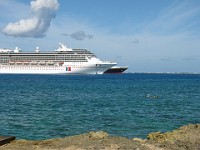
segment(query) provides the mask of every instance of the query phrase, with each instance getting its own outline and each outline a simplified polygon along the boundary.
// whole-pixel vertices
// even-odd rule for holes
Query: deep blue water
[[[44,139],[62,137],[80,134],[92,131],[97,131],[102,130],[107,132],[112,135],[130,137],[128,138],[138,137],[145,138],[148,133],[158,131],[162,132],[172,130],[184,125],[191,123],[200,123],[200,75],[163,74],[123,74],[121,75],[82,75],[78,76],[50,75],[0,75],[0,135],[13,135],[20,139]]]

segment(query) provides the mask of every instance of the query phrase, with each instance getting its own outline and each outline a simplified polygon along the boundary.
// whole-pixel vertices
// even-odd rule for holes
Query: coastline
[[[131,150],[165,150],[174,149],[179,150],[193,149],[195,150],[200,149],[200,124],[188,124],[190,125],[183,126],[175,130],[168,132],[163,133],[159,132],[149,133],[146,139],[134,138],[130,139],[123,137],[119,137],[111,136],[107,133],[103,131],[91,132],[84,134],[62,138],[43,140],[34,141],[28,140],[16,140],[9,143],[0,147],[1,150],[44,150],[91,150],[126,150],[124,149]]]
[[[164,74],[169,75],[200,75],[200,72],[124,72],[124,74],[159,74],[157,75],[161,74],[166,75]]]

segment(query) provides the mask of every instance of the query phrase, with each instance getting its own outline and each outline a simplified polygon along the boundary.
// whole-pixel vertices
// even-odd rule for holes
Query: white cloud
[[[47,30],[50,26],[51,21],[55,16],[55,11],[58,9],[59,5],[58,1],[56,0],[34,0],[36,1],[31,1],[31,9],[33,17],[28,19],[22,19],[17,22],[13,23],[9,23],[4,29],[3,27],[2,33],[9,36],[20,37],[44,37]]]
[[[83,31],[76,31],[78,32],[74,32],[70,34],[65,33],[62,35],[68,36],[76,40],[83,41],[81,40],[88,39],[92,39],[93,37],[93,35],[89,34],[87,34]]]

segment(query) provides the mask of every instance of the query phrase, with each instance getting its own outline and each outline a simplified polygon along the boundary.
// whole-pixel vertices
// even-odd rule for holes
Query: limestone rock
[[[142,143],[145,143],[147,141],[140,138],[133,138],[133,142],[134,141]]]
[[[90,132],[85,134],[68,137],[55,139],[36,141],[16,140],[8,144],[0,146],[0,150],[200,150],[200,124],[195,124],[197,125],[192,125],[184,126],[180,128],[170,132],[163,133],[159,132],[155,132],[148,135],[148,140],[143,140],[138,138],[130,139],[123,137],[119,137],[109,136],[107,132],[102,131],[96,132]]]
[[[102,139],[109,136],[109,134],[103,131],[101,131],[95,132],[93,131],[89,133],[89,138],[92,139],[96,139],[97,140]]]
[[[148,140],[152,140],[158,142],[163,142],[167,140],[173,141],[174,139],[174,138],[173,134],[168,132],[164,133],[158,132],[155,132],[148,134],[148,137],[147,135]]]

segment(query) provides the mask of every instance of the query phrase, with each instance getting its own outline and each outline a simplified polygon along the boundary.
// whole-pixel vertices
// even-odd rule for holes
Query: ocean
[[[58,75],[0,75],[0,135],[10,135],[15,136],[19,139],[36,140],[55,138],[59,138],[101,130],[108,132],[111,136],[122,136],[130,138],[138,137],[141,138],[146,138],[147,134],[158,131],[163,132],[173,130],[181,126],[191,124],[200,123],[200,75],[190,74],[128,74],[92,75],[76,75],[72,76]]]

